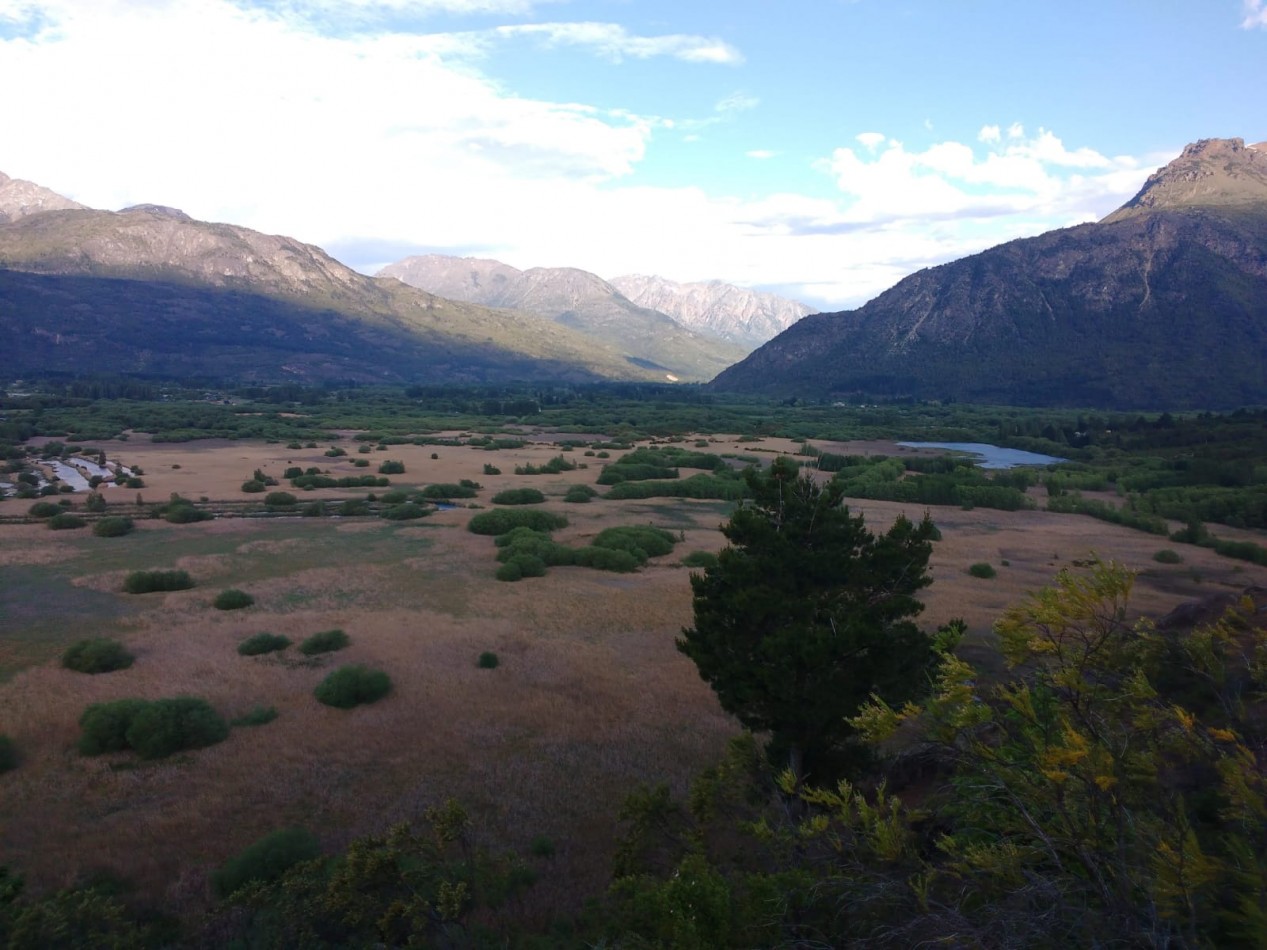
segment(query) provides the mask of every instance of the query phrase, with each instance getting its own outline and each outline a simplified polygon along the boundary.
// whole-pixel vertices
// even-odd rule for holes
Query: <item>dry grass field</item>
[[[405,462],[402,487],[470,478],[481,483],[480,506],[501,488],[535,486],[551,496],[546,506],[572,520],[555,538],[576,544],[615,524],[655,524],[682,537],[675,551],[630,576],[569,567],[514,584],[495,581],[494,543],[464,530],[473,511],[459,507],[413,522],[330,518],[224,519],[185,526],[145,519],[133,535],[112,539],[30,525],[0,526],[0,685],[0,731],[12,737],[24,758],[18,769],[0,777],[0,861],[21,869],[38,890],[62,886],[101,870],[129,877],[145,897],[177,913],[194,913],[209,901],[208,873],[255,838],[279,826],[305,824],[331,849],[456,795],[476,814],[483,843],[524,852],[532,838],[547,835],[557,847],[532,894],[532,912],[567,910],[604,885],[622,794],[639,783],[667,782],[680,792],[699,769],[716,759],[736,729],[673,640],[692,617],[686,553],[719,549],[726,504],[670,499],[565,505],[559,498],[571,483],[593,483],[602,462],[577,450],[567,457],[589,467],[557,475],[515,476],[514,465],[544,462],[560,450],[547,441],[505,451],[409,445],[373,452],[368,470],[312,449],[237,443],[152,444],[138,439],[103,446],[111,457],[143,469],[147,503],[177,492],[190,499],[244,499],[239,488],[256,467],[279,478],[286,466],[318,466],[339,474],[373,472],[385,457]],[[998,613],[1075,560],[1095,554],[1138,568],[1135,609],[1157,616],[1185,599],[1267,582],[1267,570],[1183,545],[1181,565],[1157,565],[1151,555],[1168,541],[1086,518],[1040,512],[940,509],[932,513],[945,537],[936,547],[923,620],[930,628],[955,616],[966,619],[979,652]],[[220,745],[148,764],[128,754],[85,759],[75,752],[80,712],[90,703],[116,698],[200,695],[230,719],[261,705],[277,707],[279,718],[263,726],[237,729]],[[388,671],[394,692],[378,704],[344,712],[317,704],[311,691],[330,668],[358,662]],[[72,641],[100,635],[119,636],[138,658],[130,669],[96,677],[62,670],[56,657]],[[237,642],[261,630],[301,638],[337,626],[352,638],[348,650],[309,660],[294,651],[251,658],[236,654]],[[132,596],[118,592],[129,570],[183,567],[198,583],[193,590]],[[777,438],[753,444],[715,436],[709,450],[771,456],[797,447]],[[255,606],[227,613],[210,607],[214,594],[230,586],[251,592]],[[887,527],[901,506],[864,500],[855,505],[873,526]],[[110,507],[126,514],[136,491],[111,489]],[[976,561],[990,562],[999,573],[986,581],[966,573]],[[477,656],[488,649],[501,658],[497,669],[478,669]],[[29,502],[0,502],[0,514],[21,514]],[[311,497],[361,497],[359,490],[315,492]],[[503,474],[483,475],[485,462]]]

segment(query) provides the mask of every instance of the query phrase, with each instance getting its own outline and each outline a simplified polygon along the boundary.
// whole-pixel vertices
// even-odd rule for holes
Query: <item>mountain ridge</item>
[[[1104,220],[1015,241],[911,275],[857,310],[809,316],[712,381],[715,390],[826,398],[910,398],[1113,408],[1223,408],[1267,402],[1267,178],[1257,173],[1267,153],[1234,140],[1201,140],[1152,177],[1136,197]]]

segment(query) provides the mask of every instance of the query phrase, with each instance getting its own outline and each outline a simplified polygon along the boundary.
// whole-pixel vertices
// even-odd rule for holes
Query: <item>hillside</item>
[[[6,338],[6,369],[15,375],[37,372],[137,372],[313,382],[330,379],[393,382],[463,382],[532,379],[664,379],[664,373],[640,366],[636,357],[548,320],[446,300],[390,281],[362,276],[309,244],[226,224],[201,223],[176,210],[149,204],[116,213],[87,209],[38,186],[5,178],[0,183],[0,331]]]
[[[391,278],[444,297],[492,307],[506,308],[544,317],[627,352],[643,366],[659,368],[682,380],[707,380],[746,355],[751,349],[683,326],[664,313],[634,303],[601,277],[575,268],[533,268],[522,271],[498,261],[438,255],[407,257],[380,270],[376,277]]]
[[[1018,404],[1118,408],[1222,408],[1267,402],[1267,145],[1247,148],[1240,139],[1200,141],[1151,177],[1137,196],[1105,220],[1016,241],[910,276],[856,311],[809,316],[712,382],[717,390],[815,398],[904,397]]]

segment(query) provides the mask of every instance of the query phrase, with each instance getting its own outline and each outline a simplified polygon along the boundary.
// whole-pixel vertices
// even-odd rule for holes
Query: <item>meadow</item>
[[[700,769],[717,760],[738,729],[673,641],[691,618],[688,554],[718,551],[731,502],[674,498],[564,503],[569,487],[590,484],[624,451],[593,452],[580,443],[598,436],[521,427],[512,433],[523,445],[499,449],[445,444],[393,444],[359,453],[352,428],[301,449],[262,439],[171,442],[96,440],[92,445],[144,474],[144,489],[106,488],[107,513],[134,514],[137,530],[117,539],[20,522],[29,500],[0,500],[0,666],[0,728],[21,752],[19,768],[0,776],[0,855],[42,893],[104,875],[126,881],[136,899],[188,920],[210,905],[210,873],[253,841],[276,828],[302,824],[330,851],[455,796],[476,816],[479,842],[526,855],[533,841],[550,840],[553,854],[534,858],[541,876],[516,913],[529,920],[577,912],[582,896],[601,893],[609,876],[621,798],[637,786],[665,782],[680,795]],[[961,616],[969,628],[965,652],[987,658],[995,618],[1062,568],[1097,555],[1138,570],[1132,609],[1154,617],[1191,598],[1267,584],[1267,568],[1081,515],[1043,511],[933,508],[939,530],[921,622],[929,628]],[[228,517],[182,525],[143,516],[147,506],[178,495],[210,507],[247,500],[240,487],[257,470],[280,480],[286,468],[318,467],[337,476],[376,471],[385,459],[404,463],[391,488],[474,481],[477,496],[410,522],[368,517]],[[495,543],[465,527],[502,490],[526,487],[544,492],[543,509],[568,517],[554,540],[579,547],[610,527],[650,524],[676,537],[675,549],[629,574],[566,566],[512,584],[496,580]],[[229,720],[272,706],[278,717],[264,725],[235,727],[226,742],[153,762],[123,752],[87,758],[76,752],[80,715],[89,704],[126,697],[155,698],[201,696]],[[385,700],[350,710],[322,706],[312,690],[332,669],[350,662],[385,670],[394,686]],[[803,438],[692,432],[684,444],[739,464],[806,452]],[[57,659],[70,644],[89,636],[119,638],[136,658],[128,669],[92,677],[63,668]],[[240,641],[266,630],[295,641],[331,628],[348,633],[346,650],[308,657],[294,649],[250,657],[237,654]],[[121,591],[129,572],[154,569],[184,569],[196,582],[189,590],[130,595]],[[916,452],[876,439],[808,443],[831,453],[900,456]],[[859,500],[851,504],[875,528],[924,511],[898,502]],[[248,592],[255,602],[242,610],[215,610],[212,599],[229,587]],[[295,491],[301,503],[366,497],[366,489]],[[1220,527],[1220,537],[1262,540],[1262,532]],[[559,456],[575,469],[527,475]],[[1179,564],[1154,560],[1161,547],[1180,551]],[[494,669],[478,663],[488,651],[499,659]],[[995,576],[969,573],[984,562]]]

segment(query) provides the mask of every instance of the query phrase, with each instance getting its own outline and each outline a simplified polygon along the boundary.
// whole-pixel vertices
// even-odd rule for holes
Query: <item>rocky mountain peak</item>
[[[119,213],[123,214],[136,213],[146,213],[191,223],[194,219],[184,212],[178,209],[162,205],[145,203],[131,206],[121,209]]]
[[[70,210],[84,210],[86,207],[51,190],[28,181],[12,178],[0,171],[0,223],[16,221],[29,215],[47,211]]]
[[[1247,147],[1241,138],[1220,139],[1210,138],[1188,144],[1177,158],[1151,175],[1136,196],[1104,219],[1102,223],[1110,223],[1149,212],[1200,207],[1242,207],[1267,206],[1267,142]]]

